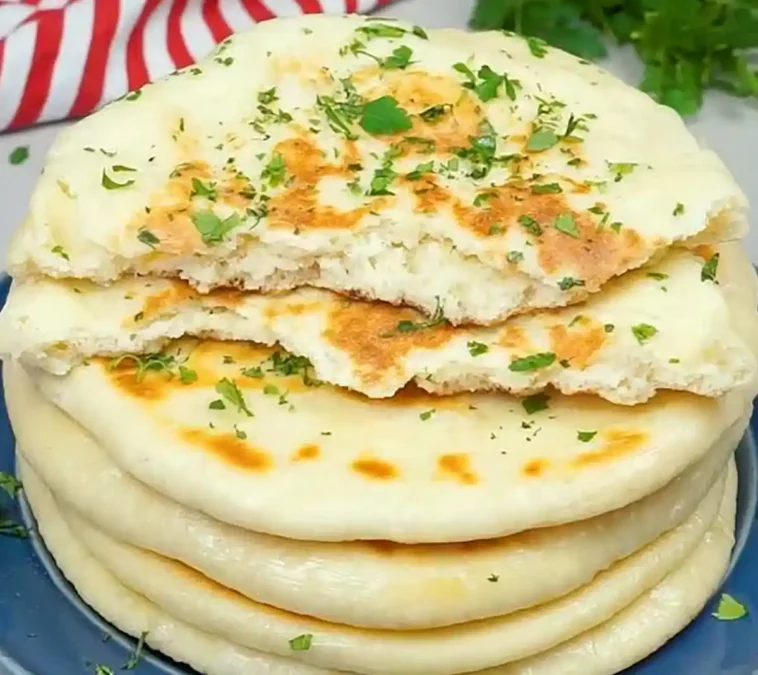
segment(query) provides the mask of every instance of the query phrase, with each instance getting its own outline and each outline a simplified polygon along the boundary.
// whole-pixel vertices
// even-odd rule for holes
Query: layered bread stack
[[[0,322],[7,404],[16,434],[20,475],[46,545],[86,602],[115,625],[169,656],[212,675],[450,675],[464,673],[551,675],[616,673],[654,651],[698,614],[723,577],[733,544],[736,486],[732,454],[746,427],[756,393],[756,277],[738,242],[745,231],[745,199],[716,155],[699,147],[675,114],[584,61],[515,35],[432,31],[388,20],[314,17],[270,22],[224,43],[207,61],[129,95],[60,134],[9,257],[14,283]]]

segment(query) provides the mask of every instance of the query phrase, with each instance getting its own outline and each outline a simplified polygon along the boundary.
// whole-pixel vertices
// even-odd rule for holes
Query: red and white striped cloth
[[[257,22],[277,17],[314,13],[342,13],[369,12],[393,0],[0,0],[0,131],[71,117],[80,117],[133,89],[201,58],[231,33],[245,30]]]

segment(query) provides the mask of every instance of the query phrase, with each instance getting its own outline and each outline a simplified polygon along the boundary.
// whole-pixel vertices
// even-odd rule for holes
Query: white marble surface
[[[709,95],[703,111],[691,124],[693,131],[705,144],[719,152],[731,169],[753,205],[758,205],[758,170],[753,166],[758,157],[758,103],[739,100],[716,93]],[[0,256],[4,259],[9,239],[24,217],[30,192],[42,166],[47,149],[62,126],[57,124],[0,136]],[[410,20],[429,27],[464,27],[475,0],[402,0],[381,13]],[[619,75],[634,83],[639,73],[639,65],[632,52],[618,50],[606,65]],[[30,157],[23,165],[11,166],[7,158],[11,151],[20,144],[30,147]],[[747,239],[747,247],[754,262],[758,263],[758,226]]]

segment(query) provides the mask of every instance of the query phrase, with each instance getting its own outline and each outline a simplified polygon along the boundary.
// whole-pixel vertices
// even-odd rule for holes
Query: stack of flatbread
[[[224,42],[208,60],[125,97],[62,133],[51,151],[9,258],[14,284],[0,320],[7,404],[16,434],[20,475],[46,545],[85,601],[115,625],[167,655],[211,675],[456,675],[614,674],[656,650],[695,617],[721,582],[733,546],[736,482],[732,453],[745,430],[756,391],[756,277],[738,242],[746,232],[745,199],[718,157],[698,145],[675,114],[584,61],[515,34],[432,31],[387,19],[312,18],[273,21]]]

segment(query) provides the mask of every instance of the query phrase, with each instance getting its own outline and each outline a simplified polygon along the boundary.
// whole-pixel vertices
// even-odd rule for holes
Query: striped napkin
[[[0,0],[0,132],[38,123],[85,115],[111,100],[204,56],[217,44],[233,32],[243,31],[258,22],[277,17],[314,13],[365,13],[387,4],[393,0]]]

